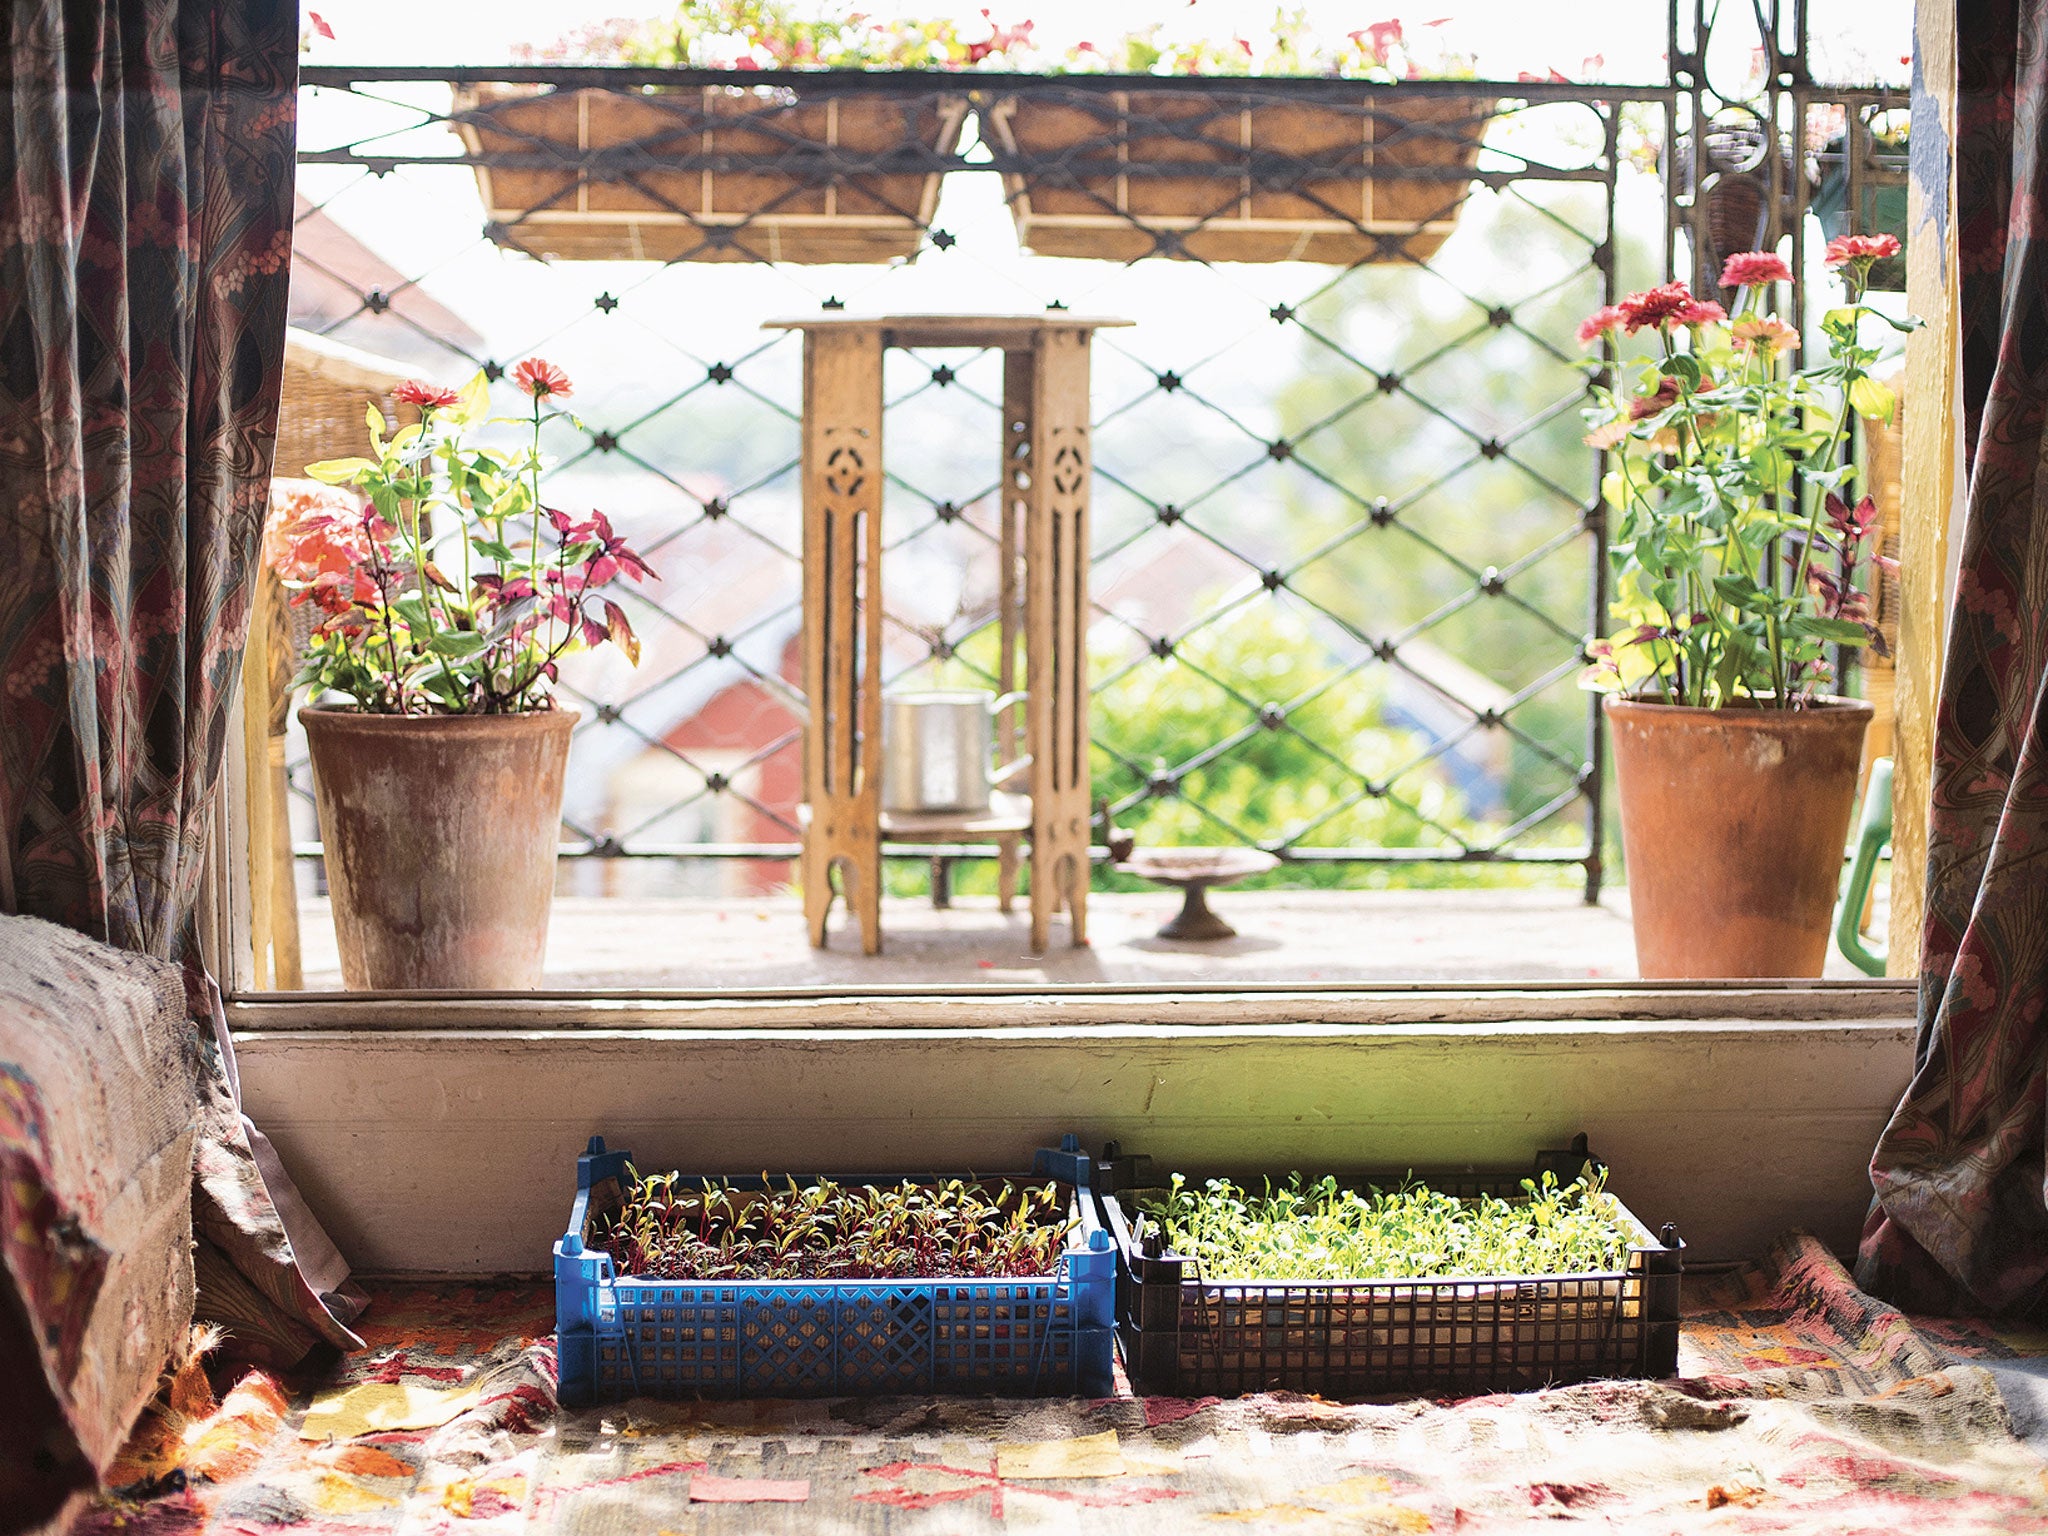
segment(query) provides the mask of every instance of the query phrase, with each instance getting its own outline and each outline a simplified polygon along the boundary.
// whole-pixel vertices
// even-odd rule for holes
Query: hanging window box
[[[577,1189],[566,1233],[554,1244],[560,1401],[574,1407],[635,1397],[803,1397],[889,1394],[1108,1396],[1113,1390],[1115,1257],[1097,1211],[1092,1163],[1070,1135],[1058,1149],[1041,1149],[1017,1185],[1053,1182],[1060,1204],[1030,1223],[1063,1244],[1045,1273],[975,1278],[886,1267],[888,1274],[864,1279],[675,1279],[652,1273],[620,1274],[607,1244],[632,1191],[628,1156],[594,1137],[577,1163]],[[654,1231],[679,1218],[685,1247],[693,1230],[737,1255],[736,1268],[750,1265],[764,1247],[800,1261],[820,1232],[801,1209],[774,1218],[775,1240],[757,1204],[775,1190],[830,1200],[822,1181],[760,1178],[711,1179],[674,1173],[651,1181],[662,1190]],[[946,1231],[1015,1239],[1018,1223],[916,1230],[909,1215],[877,1245],[900,1257]],[[986,1205],[991,1180],[914,1180],[925,1188],[976,1189]],[[870,1185],[871,1207],[901,1209]],[[752,1208],[744,1228],[731,1220],[738,1206]],[[833,1258],[854,1258],[864,1239],[840,1250]],[[935,1206],[928,1200],[915,1216],[928,1224]]]
[[[494,241],[507,247],[561,259],[880,263],[916,254],[935,208],[941,173],[930,163],[955,151],[966,111],[965,98],[935,90],[808,93],[801,87],[690,86],[652,91],[484,85],[458,88],[453,121],[471,155],[496,159],[475,168]]]
[[[1153,254],[1210,261],[1351,263],[1428,260],[1454,229],[1487,124],[1499,104],[1490,96],[1420,93],[1382,87],[1290,98],[1266,89],[1030,90],[999,99],[983,113],[987,135],[1011,167],[1004,181],[1022,245],[1039,255],[1136,260]]]

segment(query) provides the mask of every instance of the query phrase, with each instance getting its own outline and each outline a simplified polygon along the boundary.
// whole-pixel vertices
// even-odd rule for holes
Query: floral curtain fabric
[[[124,947],[177,958],[185,946],[248,612],[247,573],[261,525],[280,376],[295,134],[296,19],[283,4],[117,3],[91,7],[25,0],[8,7],[9,165],[0,210],[0,647],[7,729],[0,736],[0,907],[51,919]]]
[[[316,1227],[295,1228],[296,1198],[240,1112],[217,993],[194,955],[194,909],[246,630],[281,384],[293,206],[298,18],[293,0],[12,0],[0,14],[0,576],[0,911],[48,918],[125,949],[185,962],[194,1019],[208,1067],[194,1196],[200,1267],[248,1351],[287,1366],[317,1346],[356,1343],[333,1313],[348,1310],[344,1271]]]
[[[1914,1077],[1872,1160],[1876,1197],[1860,1250],[1859,1284],[1913,1311],[2021,1311],[2048,1301],[2048,1204],[2044,1204],[2044,1136],[2048,1127],[2048,693],[2048,341],[2048,0],[1978,0],[1958,7],[1959,96],[1954,145],[1960,293],[1966,444],[1970,452],[1968,514],[1937,721],[1919,1028]],[[1915,106],[1914,150],[1939,122]]]

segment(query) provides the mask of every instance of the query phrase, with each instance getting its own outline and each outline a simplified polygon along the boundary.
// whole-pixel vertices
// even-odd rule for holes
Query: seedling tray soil
[[[798,1397],[893,1394],[1108,1395],[1113,1389],[1115,1255],[1091,1192],[1092,1164],[1070,1137],[1059,1151],[1040,1150],[1031,1173],[1009,1179],[1068,1185],[1075,1227],[1054,1274],[1010,1279],[913,1279],[781,1281],[677,1281],[616,1274],[613,1258],[597,1244],[604,1219],[624,1204],[628,1152],[607,1150],[602,1137],[593,1137],[577,1165],[577,1191],[566,1233],[554,1246],[560,1401],[569,1408],[633,1397]],[[677,1186],[763,1188],[786,1179],[688,1177]],[[840,1183],[902,1183],[900,1175],[845,1176]]]
[[[1676,1374],[1683,1245],[1668,1225],[1658,1239],[1624,1208],[1619,1214],[1631,1234],[1624,1264],[1613,1271],[1563,1275],[1297,1281],[1204,1279],[1195,1260],[1163,1251],[1156,1227],[1139,1212],[1139,1201],[1159,1195],[1144,1158],[1120,1157],[1113,1147],[1096,1185],[1103,1218],[1115,1244],[1118,1336],[1127,1372],[1137,1391],[1181,1396],[1228,1395],[1283,1389],[1351,1398],[1426,1392],[1441,1395],[1529,1389],[1602,1377],[1662,1377]],[[1459,1197],[1518,1195],[1526,1171],[1414,1170],[1413,1180]],[[1568,1151],[1538,1153],[1535,1168],[1568,1183],[1594,1162],[1581,1136]],[[1411,1176],[1405,1171],[1340,1179],[1348,1188],[1395,1187]],[[1233,1182],[1257,1190],[1266,1180],[1255,1174]]]

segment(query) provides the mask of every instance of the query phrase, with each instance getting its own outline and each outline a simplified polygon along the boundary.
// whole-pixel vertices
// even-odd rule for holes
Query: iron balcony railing
[[[1140,320],[1096,342],[1095,776],[1111,817],[1148,840],[1241,843],[1273,850],[1300,879],[1354,878],[1358,866],[1578,866],[1590,900],[1602,883],[1604,763],[1596,701],[1574,687],[1587,638],[1606,627],[1600,454],[1581,445],[1578,318],[1664,272],[1707,231],[1705,168],[1652,180],[1630,169],[1629,133],[1680,145],[1710,109],[1697,82],[1636,86],[1511,83],[721,72],[561,67],[320,67],[305,68],[295,322],[424,374],[498,373],[535,350],[570,362],[580,393],[546,431],[561,497],[603,502],[669,575],[635,597],[651,668],[586,667],[566,679],[588,781],[571,787],[563,854],[616,870],[653,861],[793,859],[800,733],[790,666],[800,593],[795,532],[797,343],[758,324],[804,310],[1074,307]],[[887,549],[916,579],[892,579],[889,667],[898,677],[993,681],[995,463],[978,455],[1001,408],[1000,359],[983,353],[892,356]],[[776,261],[828,189],[830,205],[908,224],[908,253],[878,267]],[[1354,121],[1402,215],[1374,220],[1349,205],[1330,145],[1266,142],[1265,130],[1310,105]],[[1251,265],[1202,257],[1276,201],[1352,244],[1343,265]],[[1007,216],[1024,211],[1026,180],[1121,255],[1097,261],[1021,256]],[[1054,109],[1101,130],[1051,150],[1002,120],[1006,101]],[[584,261],[561,255],[608,208],[626,233],[604,253],[664,260]],[[817,134],[886,96],[905,128],[892,138]],[[1150,213],[1163,187],[1210,184],[1214,204],[1171,226]],[[523,102],[575,103],[577,139],[537,121]],[[736,217],[714,191],[720,178],[753,177],[761,193]],[[1892,97],[1857,94],[1846,110],[1851,140]],[[1854,203],[1872,164],[1867,136],[1848,150]],[[609,145],[591,142],[592,121],[613,110],[630,120]],[[990,851],[965,845],[904,856],[971,859]],[[1813,90],[1787,110],[1826,110]]]

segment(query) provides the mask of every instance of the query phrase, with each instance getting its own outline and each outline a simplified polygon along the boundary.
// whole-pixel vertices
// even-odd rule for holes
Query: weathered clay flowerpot
[[[512,715],[401,717],[308,706],[299,712],[308,737],[344,984],[352,989],[529,989],[540,984],[555,872],[565,769],[575,712],[559,709]]]
[[[1609,698],[1605,711],[1612,735],[1638,967],[1645,979],[1818,977],[1823,971],[1870,704],[1832,697],[1795,711],[1761,707],[1693,708]]]

